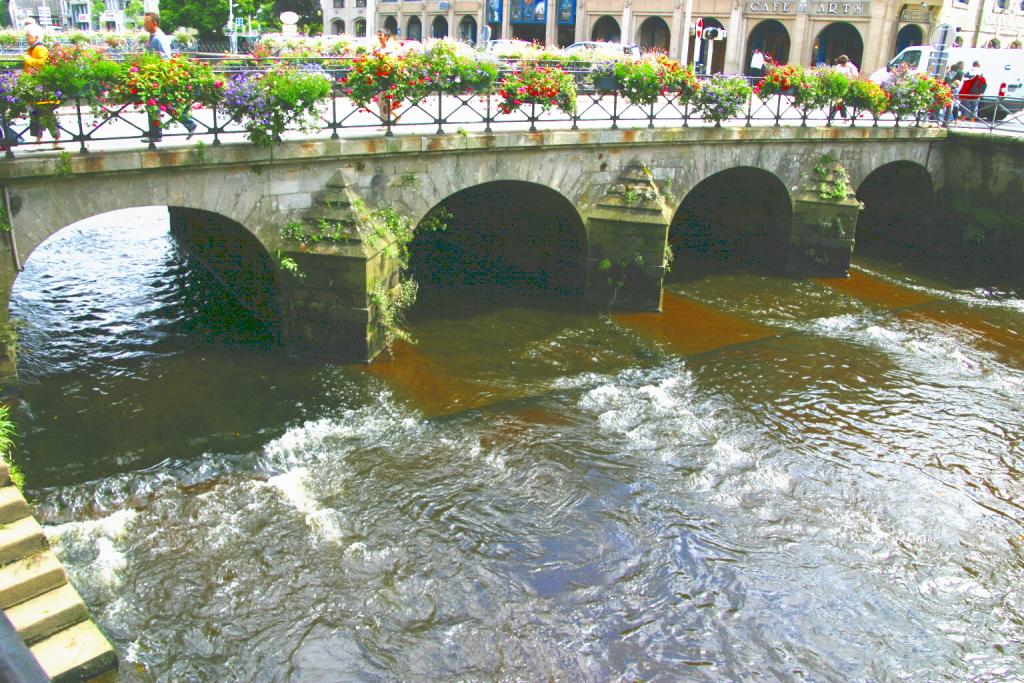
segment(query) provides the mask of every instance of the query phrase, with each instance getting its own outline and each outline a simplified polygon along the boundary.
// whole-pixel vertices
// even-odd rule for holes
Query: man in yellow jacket
[[[43,127],[49,131],[54,140],[52,144],[53,149],[62,149],[60,142],[60,130],[56,117],[56,109],[60,103],[54,100],[35,102],[30,115],[30,133],[35,139],[37,143],[41,143]],[[23,72],[30,73],[37,70],[48,62],[49,50],[42,44],[43,28],[37,24],[30,24],[25,27],[25,35],[28,46],[23,59]]]

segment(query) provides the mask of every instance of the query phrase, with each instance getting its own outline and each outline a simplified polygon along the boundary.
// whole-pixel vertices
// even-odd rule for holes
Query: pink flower
[[[147,105],[152,106],[156,106],[157,104],[156,100],[152,98],[151,98],[147,100]]]

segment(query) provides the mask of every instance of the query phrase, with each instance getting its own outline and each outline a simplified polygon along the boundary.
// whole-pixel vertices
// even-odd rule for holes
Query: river
[[[513,301],[497,306],[439,305],[414,317],[415,346],[399,345],[392,359],[369,366],[314,366],[292,362],[180,253],[167,231],[166,211],[147,209],[110,214],[61,232],[33,254],[15,286],[11,312],[33,322],[21,332],[23,398],[16,410],[20,433],[16,455],[46,531],[95,618],[119,651],[121,681],[645,680],[980,681],[1024,679],[1024,290],[975,281],[956,285],[892,262],[858,258],[850,280],[798,280],[744,271],[708,273],[669,283],[663,314],[592,314]]]

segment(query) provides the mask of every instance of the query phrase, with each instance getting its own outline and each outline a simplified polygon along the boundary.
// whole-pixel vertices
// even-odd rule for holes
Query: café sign
[[[835,2],[830,2],[799,0],[748,0],[745,12],[753,14],[762,14],[787,15],[801,14],[843,16],[857,17],[869,15],[869,3],[861,1]]]

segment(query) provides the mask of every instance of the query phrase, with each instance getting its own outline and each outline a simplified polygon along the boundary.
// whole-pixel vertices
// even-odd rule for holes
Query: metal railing
[[[51,680],[45,673],[34,656],[2,610],[0,610],[0,681],[7,683],[47,683]]]
[[[933,114],[923,112],[911,116],[877,115],[862,111],[823,110],[801,112],[787,95],[777,95],[764,99],[752,94],[741,113],[721,123],[710,122],[677,95],[669,94],[648,105],[634,105],[617,92],[599,92],[593,86],[592,75],[586,64],[571,72],[579,87],[576,112],[570,114],[530,103],[508,114],[498,111],[499,95],[482,93],[451,93],[440,90],[422,100],[401,103],[401,108],[391,116],[360,106],[344,96],[341,86],[336,86],[333,95],[320,105],[314,128],[301,131],[302,138],[339,138],[344,133],[394,135],[401,132],[438,134],[470,131],[488,133],[517,130],[631,128],[732,126],[749,127],[813,126],[824,127],[914,127],[946,125]],[[57,112],[62,142],[70,142],[83,155],[94,149],[123,149],[137,142],[156,150],[156,141],[142,141],[149,129],[146,112],[130,104],[112,106],[99,116],[87,103],[77,99],[65,103]],[[245,141],[246,131],[222,107],[215,106],[192,112],[197,125],[195,132],[163,130],[163,140],[169,142],[193,137],[216,146],[226,141]],[[1024,132],[1020,99],[983,99],[980,119],[972,125],[976,130]],[[6,140],[6,158],[13,158],[15,145],[24,149],[43,149],[51,143],[22,142],[28,130],[27,121],[9,125]],[[226,79],[246,70],[241,67],[217,71]],[[329,70],[335,78],[343,77],[348,71],[343,67]],[[325,63],[336,66],[344,61],[326,59]],[[289,139],[298,135],[299,129],[287,131]]]

